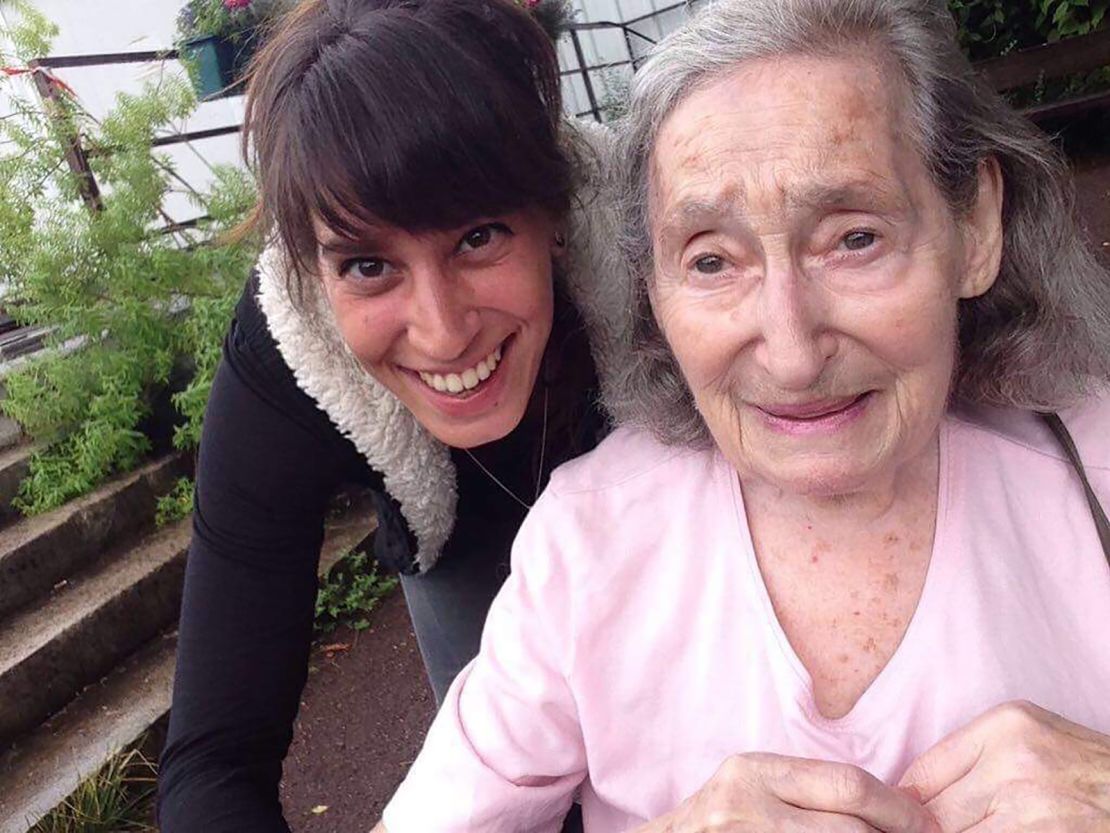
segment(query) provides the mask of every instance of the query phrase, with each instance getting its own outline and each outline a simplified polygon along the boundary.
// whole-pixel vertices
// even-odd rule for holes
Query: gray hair
[[[673,355],[651,313],[648,291],[653,274],[649,195],[651,155],[661,125],[683,99],[748,60],[785,55],[829,56],[871,48],[880,60],[891,60],[902,72],[913,139],[933,179],[956,216],[964,215],[976,199],[979,163],[992,157],[999,162],[1004,182],[1003,251],[1000,273],[993,287],[982,297],[959,302],[960,359],[952,394],[968,401],[1050,411],[1079,401],[1110,378],[1110,274],[1100,266],[1075,221],[1073,188],[1066,163],[1047,138],[978,78],[956,44],[954,23],[942,0],[716,0],[660,44],[635,77],[622,140],[624,237],[621,243],[636,285],[631,357],[608,404],[618,420],[646,427],[664,442],[693,445],[709,442],[709,435]]]

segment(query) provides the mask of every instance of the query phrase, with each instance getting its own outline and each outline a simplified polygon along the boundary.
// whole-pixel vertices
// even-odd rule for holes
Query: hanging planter
[[[179,56],[186,68],[198,97],[204,100],[242,93],[244,75],[252,56],[260,44],[264,30],[291,5],[290,0],[189,0],[179,14],[177,47]]]
[[[198,98],[205,100],[232,94],[234,87],[239,79],[237,71],[244,63],[238,60],[239,49],[237,45],[226,39],[213,35],[206,35],[183,42],[179,50],[182,61],[187,65],[192,83]]]

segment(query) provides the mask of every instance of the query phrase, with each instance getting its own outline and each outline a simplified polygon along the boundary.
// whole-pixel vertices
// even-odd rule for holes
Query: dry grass
[[[153,825],[153,805],[156,788],[156,765],[137,748],[116,756],[97,773],[84,781],[66,801],[45,817],[32,829],[31,833],[155,833],[156,829]]]

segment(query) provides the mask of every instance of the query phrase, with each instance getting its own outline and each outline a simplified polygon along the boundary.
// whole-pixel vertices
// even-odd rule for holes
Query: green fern
[[[170,159],[154,151],[152,141],[160,130],[190,114],[197,103],[187,83],[169,77],[135,95],[120,95],[109,115],[96,122],[63,92],[49,115],[39,102],[24,100],[14,88],[15,116],[0,120],[0,141],[7,146],[0,164],[0,274],[6,286],[5,307],[22,324],[52,327],[47,352],[5,379],[8,395],[0,407],[41,445],[15,503],[25,513],[43,512],[93,488],[111,474],[135,466],[151,448],[140,427],[150,415],[152,400],[167,387],[172,369],[183,365],[196,369],[188,387],[173,398],[181,423],[174,441],[182,448],[195,446],[224,331],[256,251],[250,244],[215,245],[217,238],[241,219],[254,201],[253,183],[244,170],[220,167],[209,193],[192,193],[197,213],[212,218],[193,231],[163,235],[161,205],[177,181]],[[23,3],[22,23],[7,35],[18,50],[34,49],[15,58],[22,64],[47,51],[53,26]],[[81,182],[66,163],[65,153],[74,135],[80,136],[103,194],[103,210],[91,211],[81,198]]]

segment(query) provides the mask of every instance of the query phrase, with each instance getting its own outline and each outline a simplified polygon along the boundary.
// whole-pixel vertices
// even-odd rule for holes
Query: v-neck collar
[[[726,481],[730,490],[737,533],[748,568],[756,604],[769,637],[797,678],[796,702],[805,718],[815,727],[834,733],[853,733],[867,730],[881,723],[892,712],[903,706],[902,691],[915,683],[914,674],[907,664],[930,648],[927,644],[930,623],[942,613],[957,554],[949,542],[952,514],[958,504],[952,492],[956,481],[951,470],[954,462],[950,449],[951,439],[947,419],[942,419],[939,434],[937,509],[933,545],[923,587],[916,608],[892,656],[849,711],[841,718],[828,718],[821,714],[816,705],[812,678],[791,644],[777,616],[757,560],[747,519],[742,489],[735,471],[718,452],[718,464],[727,470]]]

